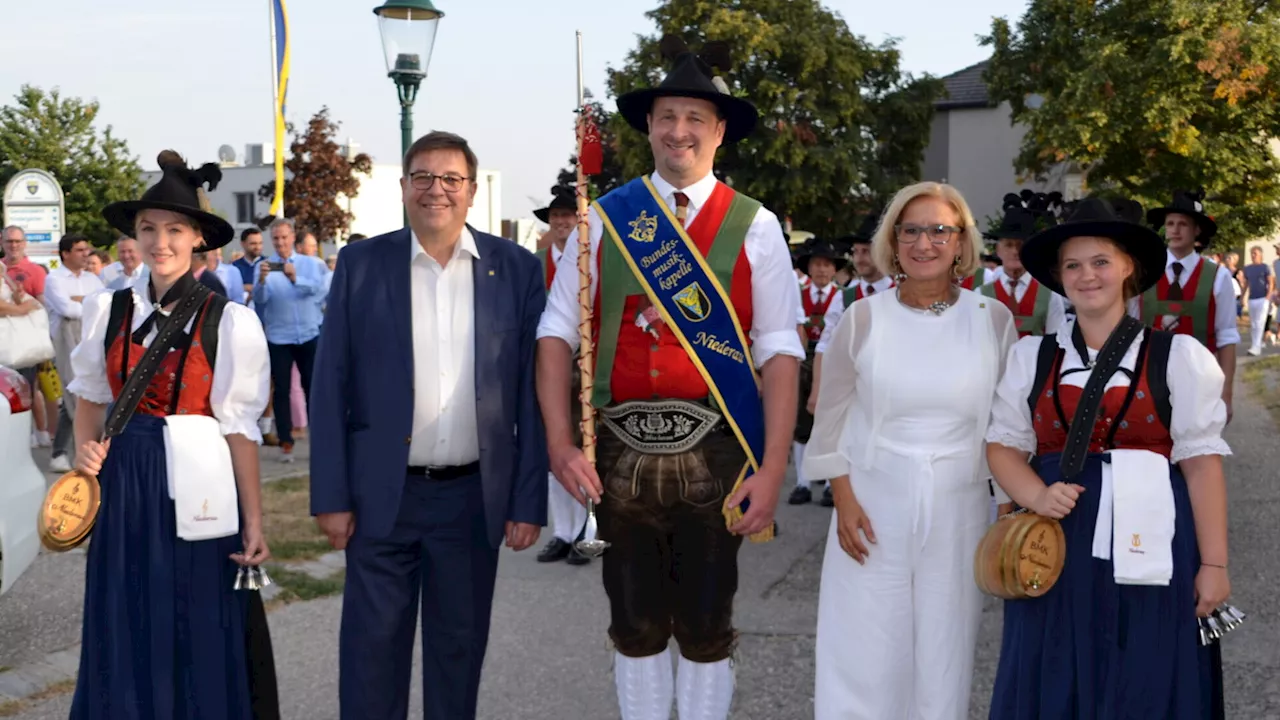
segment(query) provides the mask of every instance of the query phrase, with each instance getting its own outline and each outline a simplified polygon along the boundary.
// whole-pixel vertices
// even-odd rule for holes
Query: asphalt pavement
[[[597,563],[584,567],[536,564],[533,549],[520,554],[503,551],[480,702],[480,717],[488,720],[583,718],[594,720],[618,717],[611,672],[612,655],[605,632],[608,614]],[[798,720],[812,717],[813,645],[822,550],[831,512],[815,505],[792,507],[781,505],[778,518],[782,531],[777,541],[761,545],[744,544],[740,559],[742,580],[736,606],[736,623],[742,634],[737,657],[737,693],[732,717],[739,720]],[[1244,627],[1223,640],[1229,719],[1260,720],[1280,718],[1280,597],[1274,586],[1280,578],[1280,447],[1275,426],[1264,410],[1240,387],[1235,418],[1226,435],[1236,455],[1227,461],[1230,495],[1233,602],[1250,615]],[[43,555],[10,594],[0,600],[0,666],[19,665],[76,643],[79,633],[83,555]],[[270,615],[285,718],[313,720],[337,719],[337,638],[341,600],[335,597],[287,606]],[[985,717],[999,645],[1000,605],[990,600],[984,610],[970,718]],[[16,717],[25,720],[60,720],[68,715],[70,696],[63,694],[27,705]],[[416,658],[411,717],[420,715],[421,687]],[[269,457],[264,466],[280,467]]]

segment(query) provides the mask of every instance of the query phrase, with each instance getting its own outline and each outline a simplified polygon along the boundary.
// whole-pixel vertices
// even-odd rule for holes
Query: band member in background
[[[814,383],[814,351],[823,332],[825,320],[831,308],[842,304],[843,289],[834,282],[835,273],[849,263],[837,243],[813,238],[797,261],[811,280],[808,286],[801,289],[804,342],[807,356],[800,366],[799,398],[808,398]],[[788,504],[796,505],[809,503],[812,499],[810,484],[801,471],[805,446],[812,430],[813,414],[807,406],[798,403],[797,420],[792,451],[797,477],[797,484],[788,498]],[[829,489],[825,489],[821,504],[827,507],[832,507]]]
[[[1212,355],[1192,338],[1154,331],[1126,316],[1126,301],[1165,278],[1166,253],[1157,234],[1143,225],[1138,203],[1085,198],[1065,223],[1034,235],[1022,250],[1021,261],[1045,289],[1066,293],[1078,315],[1053,336],[1024,338],[1012,347],[986,434],[989,466],[999,484],[1018,505],[1061,522],[1067,549],[1061,577],[1042,597],[1005,601],[1003,638],[990,715],[995,720],[1114,717],[1201,720],[1222,716],[1214,710],[1222,680],[1213,658],[1216,646],[1201,647],[1197,622],[1229,597],[1227,502],[1223,466],[1226,408],[1221,393],[1224,376]],[[1094,372],[1106,378],[1086,427],[1073,428]]]
[[[1061,296],[1045,288],[1033,277],[1027,274],[1019,258],[1021,247],[1036,231],[1036,217],[1021,207],[1006,209],[998,229],[986,236],[996,242],[996,252],[1001,262],[1002,271],[998,279],[979,288],[981,293],[1002,303],[1013,313],[1019,337],[1056,333],[1065,319],[1065,303]]]
[[[894,278],[885,274],[876,266],[871,253],[871,243],[880,219],[879,213],[873,213],[865,216],[858,231],[846,239],[850,248],[851,265],[855,272],[855,276],[843,293],[839,307],[833,306],[824,324],[824,334],[827,334],[826,328],[833,328],[839,322],[839,314],[856,300],[896,287]],[[811,395],[815,400],[817,395]]]
[[[728,47],[710,42],[697,56],[671,35],[659,44],[672,69],[660,86],[632,91],[618,98],[619,111],[632,127],[648,136],[657,171],[616,189],[592,206],[589,222],[596,347],[593,404],[599,409],[597,471],[574,442],[569,411],[572,355],[579,342],[578,273],[562,271],[577,266],[577,233],[569,239],[539,330],[538,387],[555,475],[575,497],[599,502],[600,539],[613,543],[603,554],[603,583],[610,602],[610,636],[616,649],[614,675],[623,719],[668,718],[674,694],[681,718],[727,719],[735,685],[730,657],[736,642],[731,613],[738,582],[738,551],[744,536],[763,541],[772,536],[774,510],[785,475],[795,419],[799,361],[805,355],[795,328],[800,311],[793,267],[777,216],[716,179],[712,171],[717,147],[747,137],[758,117],[753,105],[730,94],[719,73],[729,68]],[[681,652],[674,680],[668,646],[673,634]]]
[[[1176,191],[1169,206],[1149,210],[1146,215],[1147,222],[1158,229],[1163,228],[1167,251],[1167,268],[1160,281],[1129,302],[1129,313],[1153,328],[1193,336],[1216,356],[1225,378],[1222,391],[1229,421],[1232,416],[1232,389],[1236,366],[1237,347],[1241,340],[1234,310],[1235,299],[1230,270],[1202,257],[1196,247],[1209,245],[1217,230],[1216,222],[1205,213],[1202,203],[1205,194],[1202,189],[1196,192]]]
[[[545,563],[563,560],[570,565],[589,565],[590,558],[578,551],[574,543],[586,522],[586,510],[563,487],[553,474],[548,473],[549,492],[548,513],[552,537],[537,557],[538,562]],[[543,246],[535,253],[542,264],[546,290],[550,292],[566,242],[577,223],[576,197],[570,192],[553,192],[553,199],[547,206],[533,211],[537,219],[549,225],[549,229],[542,239]],[[571,403],[571,409],[576,409],[575,419],[580,420],[580,403]],[[580,377],[575,364],[575,378]],[[575,433],[579,429],[576,421],[574,425]]]

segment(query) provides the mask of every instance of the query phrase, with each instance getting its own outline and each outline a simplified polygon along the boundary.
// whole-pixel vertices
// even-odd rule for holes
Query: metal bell
[[[262,566],[258,566],[257,569],[260,588],[265,588],[273,584],[273,582]]]
[[[241,590],[244,585],[245,567],[239,567],[233,584],[233,590]]]

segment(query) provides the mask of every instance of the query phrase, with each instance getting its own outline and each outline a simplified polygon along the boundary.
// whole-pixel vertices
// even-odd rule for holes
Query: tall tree
[[[590,198],[595,199],[626,182],[619,154],[617,134],[610,122],[610,114],[599,100],[594,100],[590,90],[586,90],[584,94],[588,116],[593,120],[600,132],[603,160],[601,173],[588,177],[588,194]],[[577,155],[570,156],[567,166],[560,171],[552,191],[562,190],[571,194],[576,192],[577,176]],[[566,124],[566,133],[572,132],[573,125]]]
[[[1280,134],[1280,3],[1263,0],[1113,0],[1109,2],[1082,2],[1078,0],[1034,0],[1015,27],[1003,18],[994,19],[991,34],[982,40],[995,49],[987,77],[993,98],[1011,103],[1014,121],[1028,128],[1016,164],[1019,171],[1039,176],[1063,161],[1080,166],[1090,189],[1118,190],[1151,207],[1168,203],[1174,190],[1207,188],[1206,204],[1220,225],[1218,244],[1228,245],[1271,232],[1280,213],[1280,165],[1269,144]]]
[[[716,171],[736,188],[761,201],[780,216],[790,216],[795,226],[822,235],[854,231],[861,213],[879,205],[903,185],[917,179],[933,116],[932,102],[943,93],[941,81],[927,77],[914,78],[900,70],[898,52],[892,41],[877,46],[852,33],[843,19],[816,0],[742,0],[729,4],[715,0],[668,0],[646,15],[657,24],[658,34],[641,37],[623,67],[609,72],[609,89],[614,96],[660,82],[665,72],[657,45],[662,34],[680,35],[695,51],[709,40],[730,42],[734,65],[725,78],[731,90],[754,103],[761,115],[756,131],[748,139],[720,150]],[[630,128],[616,113],[611,119],[626,178],[653,170],[648,140]]]
[[[319,241],[333,239],[348,231],[354,216],[339,204],[338,197],[353,198],[359,194],[360,182],[357,173],[368,176],[372,171],[372,162],[367,154],[361,153],[352,158],[345,157],[335,139],[341,123],[330,119],[328,107],[324,107],[309,120],[305,132],[299,134],[291,124],[288,129],[294,139],[290,148],[291,155],[284,164],[288,174],[284,188],[284,215],[296,221],[299,227],[315,232]],[[269,201],[274,197],[275,185],[273,180],[259,189],[259,198]]]
[[[105,246],[113,243],[118,234],[101,216],[102,208],[115,201],[135,199],[142,191],[141,169],[135,157],[130,154],[126,142],[115,136],[109,124],[101,133],[94,126],[100,107],[97,102],[62,96],[57,88],[47,91],[24,84],[15,96],[14,104],[0,108],[0,189],[17,173],[28,168],[44,169],[52,174],[63,188],[65,203],[65,230],[85,234],[95,244]]]

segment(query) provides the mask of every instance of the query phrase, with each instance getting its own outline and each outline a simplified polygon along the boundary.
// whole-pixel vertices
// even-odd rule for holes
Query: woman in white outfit
[[[872,253],[879,268],[901,279],[896,290],[857,300],[842,317],[825,352],[814,429],[803,467],[810,478],[831,478],[835,507],[824,560],[818,613],[815,717],[819,720],[967,719],[974,652],[982,602],[972,574],[973,552],[988,522],[989,495],[982,444],[994,393],[1007,352],[1017,338],[1011,314],[1002,304],[958,287],[957,281],[973,272],[980,260],[981,235],[962,196],[949,185],[927,182],[902,189],[889,206],[874,237]]]

